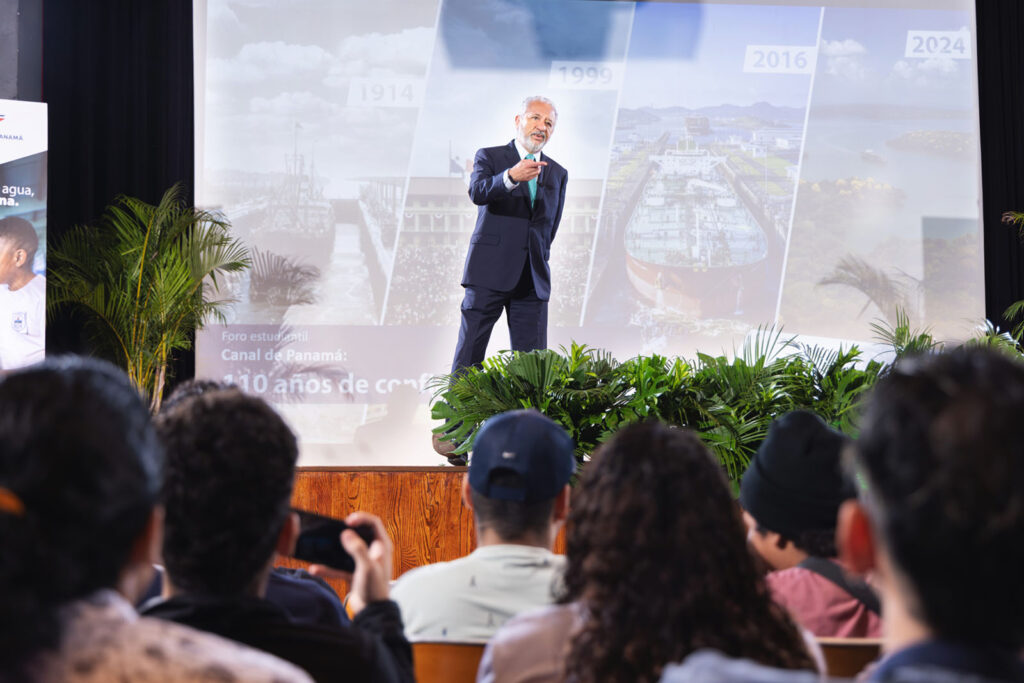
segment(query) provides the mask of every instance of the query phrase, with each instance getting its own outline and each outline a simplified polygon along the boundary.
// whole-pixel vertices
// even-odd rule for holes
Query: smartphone
[[[325,565],[335,569],[350,572],[355,568],[354,560],[341,545],[340,538],[341,531],[350,528],[344,521],[293,508],[292,511],[300,517],[300,531],[292,557],[312,563]],[[351,528],[369,545],[376,537],[373,528],[368,525],[361,525]]]

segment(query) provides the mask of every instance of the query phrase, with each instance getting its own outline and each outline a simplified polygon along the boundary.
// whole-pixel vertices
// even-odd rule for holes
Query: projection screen
[[[973,1],[614,2],[581,0],[378,0],[368,3],[303,0],[208,0],[195,3],[197,204],[222,211],[255,256],[252,271],[226,283],[234,304],[227,325],[209,325],[197,340],[197,376],[226,380],[273,402],[301,435],[301,465],[434,465],[444,461],[430,449],[430,378],[449,371],[458,332],[462,267],[477,213],[466,189],[476,149],[510,142],[523,97],[540,93],[556,102],[559,119],[545,152],[569,170],[565,209],[550,255],[549,347],[578,342],[608,350],[621,360],[639,354],[730,353],[751,331],[767,324],[818,343],[871,343],[871,322],[893,320],[900,309],[941,338],[965,338],[984,316]],[[509,348],[507,328],[497,324],[488,354]]]

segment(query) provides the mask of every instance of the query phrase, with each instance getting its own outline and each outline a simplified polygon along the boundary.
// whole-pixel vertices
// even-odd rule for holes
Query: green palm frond
[[[895,314],[895,321],[893,325],[885,321],[876,321],[869,324],[877,340],[891,347],[897,359],[910,355],[929,353],[942,347],[941,343],[932,336],[930,328],[918,329],[912,328],[909,317],[903,309],[896,309]]]
[[[1002,222],[1017,227],[1020,235],[1024,238],[1024,212],[1018,211],[1005,211],[1002,216]],[[1011,304],[1003,313],[1004,318],[1009,322],[1020,319],[1024,316],[1024,300],[1020,300]],[[1019,342],[1024,334],[1024,320],[1015,324],[1011,332],[1012,336]]]
[[[1024,337],[1024,308],[1024,300],[1020,300],[1013,303],[1004,311],[1003,315],[1006,320],[1010,322],[1017,320],[1021,321],[1015,324],[1011,332],[1012,336],[1019,341]]]
[[[230,235],[228,223],[219,215],[194,209],[183,202],[181,185],[174,185],[155,206],[125,195],[116,198],[96,225],[77,226],[50,249],[48,309],[52,312],[67,306],[84,313],[98,351],[120,361],[139,390],[151,398],[151,408],[158,410],[171,352],[191,348],[193,333],[211,319],[223,319],[225,309],[234,300],[219,293],[218,276],[248,268],[251,264],[247,249]]]
[[[432,416],[443,423],[433,430],[455,444],[457,454],[469,453],[478,428],[486,419],[505,411],[527,407],[536,408],[564,426],[576,442],[576,459],[584,465],[589,454],[621,427],[644,419],[655,419],[693,429],[715,455],[735,487],[766,436],[772,420],[796,408],[813,412],[841,431],[855,437],[865,396],[888,366],[876,361],[865,361],[858,346],[832,349],[803,345],[770,326],[757,329],[731,357],[698,353],[693,361],[656,355],[634,357],[620,364],[609,353],[574,343],[560,351],[504,352],[487,358],[480,367],[468,368],[432,380],[435,391]],[[907,315],[898,309],[894,328],[880,321],[876,329],[885,332],[890,343],[906,351],[934,348],[938,345],[927,332],[912,330]]]
[[[563,425],[574,439],[580,461],[592,451],[622,419],[618,412],[628,401],[628,385],[622,378],[619,366],[608,353],[573,343],[569,349],[522,352],[503,352],[487,358],[480,367],[466,368],[455,374],[435,378],[430,385],[436,390],[432,416],[445,422],[433,431],[458,445],[456,453],[469,453],[477,430],[484,420],[498,413],[513,409],[534,408]]]
[[[758,326],[754,334],[746,337],[743,344],[741,356],[748,365],[763,367],[778,359],[787,349],[793,348],[794,337],[782,338],[782,329],[774,326]]]
[[[1024,212],[1016,211],[1005,211],[1001,218],[1002,222],[1012,225],[1018,226],[1024,232]]]
[[[1024,323],[1019,324],[1012,333],[999,330],[998,326],[986,319],[976,330],[975,335],[965,342],[964,346],[971,347],[985,346],[1008,353],[1013,356],[1020,354],[1021,348],[1018,341],[1019,335],[1018,329],[1024,327]],[[1024,302],[1019,302],[1023,308]]]

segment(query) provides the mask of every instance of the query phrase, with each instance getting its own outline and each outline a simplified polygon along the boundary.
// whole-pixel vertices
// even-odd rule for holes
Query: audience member
[[[324,580],[300,568],[274,567],[269,574],[264,598],[269,602],[281,607],[293,622],[340,627],[348,625],[352,622],[347,615],[340,599],[331,586]],[[139,610],[152,600],[161,598],[163,593],[164,573],[162,566],[156,564],[153,579],[145,593],[136,603]]]
[[[371,523],[377,536],[369,548],[353,531],[342,533],[341,542],[356,561],[353,583],[355,617],[353,627],[341,628],[295,622],[283,608],[264,599],[267,580],[277,552],[287,554],[294,545],[298,529],[297,516],[289,510],[298,443],[284,421],[262,400],[231,389],[204,393],[178,404],[157,418],[157,430],[167,450],[166,479],[163,493],[166,515],[163,554],[166,571],[165,599],[145,606],[143,613],[211,631],[283,657],[303,667],[319,681],[353,680],[412,681],[411,650],[403,635],[398,607],[388,599],[391,553],[390,542],[379,519],[364,513],[349,515],[348,524]]]
[[[813,414],[805,411],[794,411],[775,420],[743,478],[740,495],[750,543],[771,568],[767,581],[775,601],[787,608],[797,621],[818,637],[879,637],[881,627],[878,596],[866,582],[850,575],[836,559],[835,533],[837,515],[842,502],[856,497],[856,488],[842,470],[841,453],[847,439]]]
[[[396,581],[392,594],[401,607],[409,640],[485,642],[512,616],[524,610],[552,603],[564,566],[564,558],[550,552],[558,531],[568,513],[569,483],[575,468],[572,440],[563,428],[537,411],[522,410],[503,413],[486,421],[476,436],[469,468],[462,485],[463,503],[473,511],[478,548],[467,557],[410,570]]]
[[[26,366],[44,359],[45,331],[45,302],[46,284],[44,276],[34,274],[33,266],[39,243],[38,235],[30,222],[21,217],[10,216],[0,219],[0,369],[8,370]]]
[[[1019,425],[1024,410],[1024,369],[1019,362],[989,349],[975,348],[901,361],[873,390],[852,464],[867,486],[857,501],[844,502],[839,515],[838,542],[842,561],[859,572],[873,570],[882,605],[885,656],[869,674],[869,681],[947,683],[1024,681],[1021,653],[1024,642],[1024,543],[1024,434]],[[666,674],[664,681],[789,681],[780,672],[753,668],[749,664],[702,656],[698,666],[688,662]]]
[[[145,406],[125,375],[106,363],[65,357],[9,374],[0,384],[0,616],[0,680],[48,682],[121,681],[309,681],[308,676],[299,669],[270,655],[183,626],[138,616],[130,606],[148,582],[160,542],[162,511],[157,503],[162,455]]]
[[[163,400],[160,406],[160,413],[166,413],[178,405],[191,400],[197,397],[211,392],[237,388],[237,385],[208,378],[194,377],[177,383],[167,396]]]
[[[340,627],[351,623],[338,596],[327,582],[300,568],[274,567],[269,574],[264,599],[283,608],[294,622]],[[204,378],[194,378],[180,382],[161,404],[161,412],[166,413],[179,404],[209,392],[235,388],[235,385]],[[152,584],[139,603],[140,607],[147,602],[162,594],[163,570],[158,566]]]
[[[665,663],[678,661],[698,648],[712,648],[774,666],[810,670],[816,667],[804,638],[783,608],[775,604],[747,546],[742,520],[720,466],[694,433],[652,421],[624,428],[598,450],[584,472],[569,518],[566,588],[560,604],[513,618],[486,647],[478,677],[478,681],[534,681],[634,682],[657,680]]]

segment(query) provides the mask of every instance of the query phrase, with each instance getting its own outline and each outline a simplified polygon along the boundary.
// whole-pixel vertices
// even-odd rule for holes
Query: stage
[[[461,503],[461,481],[467,467],[438,466],[434,467],[388,467],[302,468],[297,471],[293,501],[294,507],[341,519],[355,510],[368,511],[382,518],[394,545],[393,574],[394,579],[406,571],[422,565],[451,560],[469,554],[475,547],[476,542],[471,513]],[[555,552],[564,552],[564,530],[556,541]],[[283,566],[305,566],[300,562],[282,557]],[[342,595],[346,590],[342,582],[332,583]]]

